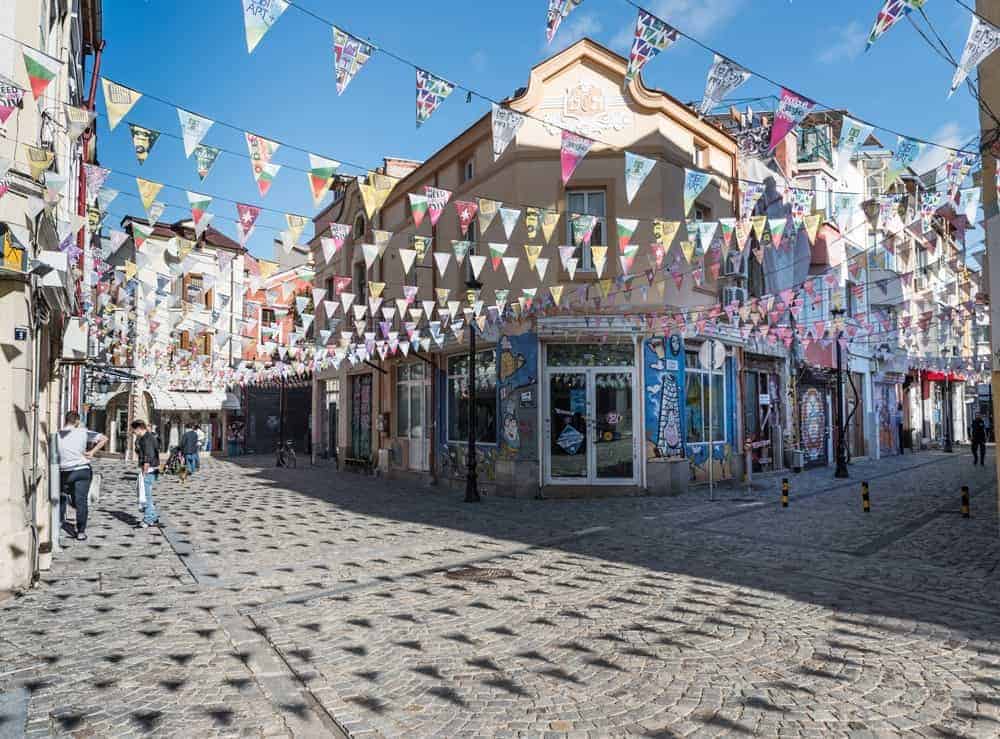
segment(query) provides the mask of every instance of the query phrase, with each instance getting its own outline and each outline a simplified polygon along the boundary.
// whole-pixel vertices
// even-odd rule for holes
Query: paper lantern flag
[[[1000,47],[1000,28],[977,16],[973,15],[968,37],[959,63],[955,71],[949,92],[949,98],[967,76],[974,69],[985,59]]]
[[[0,124],[4,124],[15,109],[20,108],[23,100],[24,90],[11,80],[0,74]]]
[[[109,127],[112,132],[121,120],[132,108],[143,95],[139,92],[102,78],[102,85]]]
[[[333,27],[337,95],[341,95],[353,78],[367,62],[375,51],[374,46],[336,27]]]
[[[44,93],[50,83],[58,73],[62,63],[57,59],[27,46],[22,46],[24,64],[34,98],[37,101]]]
[[[454,90],[453,84],[424,70],[416,68],[416,124],[418,128],[427,120],[440,105]]]
[[[183,144],[186,158],[189,158],[199,145],[209,129],[213,125],[214,121],[181,109],[177,109],[182,135]]]
[[[661,19],[640,8],[638,14],[634,38],[629,57],[625,78],[626,85],[632,81],[646,63],[677,40],[678,36],[678,31]]]
[[[773,122],[769,147],[769,153],[773,151],[789,132],[812,110],[815,105],[813,101],[783,87],[780,93],[779,103]]]
[[[251,161],[252,171],[261,196],[265,196],[269,190],[274,178],[280,169],[280,165],[271,163],[271,159],[280,146],[277,142],[271,141],[247,132],[245,136]]]
[[[309,153],[310,170],[308,174],[308,179],[315,207],[319,206],[332,184],[340,164],[340,162]]]
[[[706,115],[734,90],[747,81],[752,73],[726,58],[715,53],[713,63],[708,73],[705,91],[699,110],[702,115]]]
[[[592,147],[594,141],[588,137],[563,129],[562,133],[560,154],[562,183],[566,185],[580,163]]]
[[[284,0],[243,0],[243,6],[246,38],[248,53],[252,53],[265,34],[287,8],[289,4]]]

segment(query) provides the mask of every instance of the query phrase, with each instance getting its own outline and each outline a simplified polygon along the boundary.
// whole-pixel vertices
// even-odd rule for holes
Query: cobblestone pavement
[[[0,605],[0,736],[505,736],[1000,736],[1000,548],[991,447],[985,468],[972,468],[970,454],[925,453],[852,464],[850,481],[834,480],[829,469],[793,475],[790,507],[779,507],[780,477],[757,478],[751,491],[737,485],[675,497],[592,500],[486,500],[480,505],[463,504],[460,495],[413,482],[377,480],[324,467],[277,470],[265,458],[210,462],[187,484],[165,479],[156,491],[164,528],[136,529],[133,484],[122,461],[104,461],[105,495],[92,515],[89,542],[69,541],[37,589]],[[972,519],[959,515],[959,487],[972,489]],[[872,510],[863,514],[858,483],[870,481]]]

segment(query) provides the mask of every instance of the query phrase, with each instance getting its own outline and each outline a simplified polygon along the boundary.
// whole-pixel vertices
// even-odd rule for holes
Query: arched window
[[[362,240],[364,237],[366,229],[366,222],[365,215],[359,212],[356,216],[354,222],[354,226],[353,237],[357,240]]]

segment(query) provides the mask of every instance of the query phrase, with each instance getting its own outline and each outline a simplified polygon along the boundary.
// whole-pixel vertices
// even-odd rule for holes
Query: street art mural
[[[537,458],[537,444],[535,434],[538,386],[537,381],[538,339],[535,333],[524,333],[519,335],[503,336],[499,342],[498,373],[498,384],[501,424],[498,452],[498,457],[505,459],[533,460]]]
[[[816,388],[808,388],[802,394],[800,399],[801,425],[801,440],[806,464],[825,462],[827,449],[826,436],[826,405],[824,395]]]
[[[676,334],[666,338],[658,337],[644,341],[645,433],[647,448],[647,457],[678,457],[684,454],[681,417],[681,387],[683,387],[684,351],[682,338]]]

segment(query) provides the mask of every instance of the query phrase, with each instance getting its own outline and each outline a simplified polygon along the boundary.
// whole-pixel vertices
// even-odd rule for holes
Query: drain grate
[[[511,578],[514,576],[511,570],[496,568],[481,568],[469,566],[446,572],[445,577],[456,580],[479,582],[489,582],[495,580],[506,578]]]

